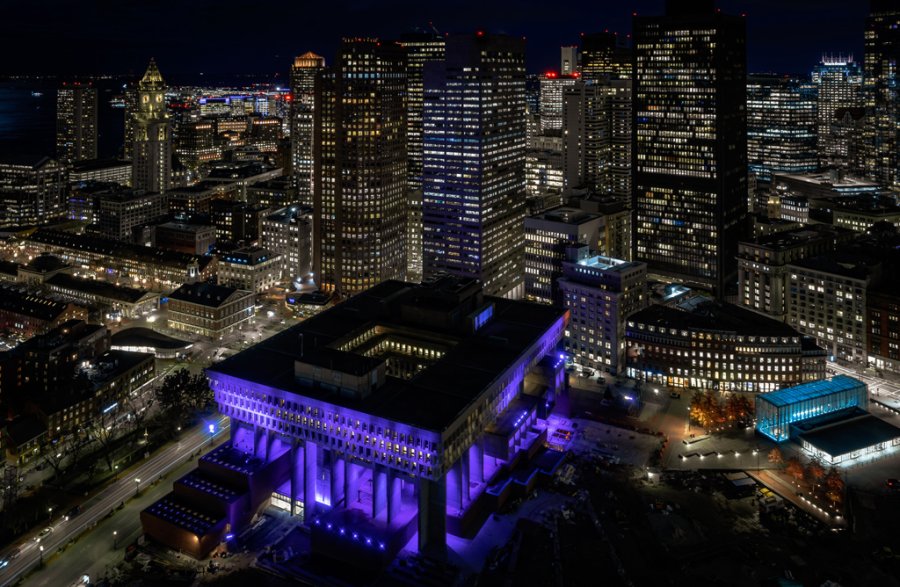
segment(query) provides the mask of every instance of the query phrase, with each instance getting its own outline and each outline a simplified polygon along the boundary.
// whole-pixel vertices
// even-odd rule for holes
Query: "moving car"
[[[36,536],[35,540],[39,542],[41,540],[45,538],[50,535],[53,531],[54,530],[50,527],[46,527]]]

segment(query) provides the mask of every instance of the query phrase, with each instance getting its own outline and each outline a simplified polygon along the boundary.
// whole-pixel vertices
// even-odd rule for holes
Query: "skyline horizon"
[[[219,1],[214,8],[204,1],[185,7],[174,22],[161,8],[142,6],[73,9],[63,0],[49,0],[50,13],[40,12],[40,29],[34,31],[33,6],[21,5],[20,10],[0,26],[0,45],[6,54],[20,54],[15,72],[10,66],[0,68],[6,75],[55,75],[63,77],[77,75],[139,75],[150,56],[166,64],[171,75],[265,73],[286,75],[292,58],[310,49],[332,62],[342,36],[367,36],[387,40],[431,26],[442,33],[481,30],[525,37],[527,70],[532,74],[558,67],[559,47],[578,44],[580,33],[610,31],[629,37],[633,15],[661,14],[663,0],[633,0],[626,6],[583,6],[583,18],[577,19],[573,11],[549,12],[544,4],[530,0],[514,3],[504,0],[486,8],[466,0],[454,12],[434,3],[422,18],[422,7],[406,0],[378,3],[361,0],[317,6],[298,14],[297,6],[284,6],[285,19],[275,22],[259,18],[254,28],[245,29],[240,45],[223,44],[221,27],[228,26],[227,16],[240,8],[233,0]],[[840,0],[798,0],[785,5],[774,0],[719,0],[722,12],[747,17],[748,71],[798,73],[825,53],[863,54],[863,33],[868,1],[849,6]],[[277,24],[298,21],[300,33],[287,35]],[[229,60],[222,60],[223,50],[228,50]],[[43,42],[34,46],[36,34]],[[23,45],[32,49],[22,52]]]

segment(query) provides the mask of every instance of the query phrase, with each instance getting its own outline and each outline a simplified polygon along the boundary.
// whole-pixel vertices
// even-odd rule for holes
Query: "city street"
[[[172,371],[177,367],[178,363],[157,361],[157,376],[139,387],[132,392],[135,401],[135,405],[146,406],[149,412],[145,418],[149,419],[158,408],[155,402],[150,402],[153,396],[155,384],[160,383]],[[26,492],[39,487],[54,474],[53,468],[47,465],[42,456],[31,461],[17,472],[21,478],[20,487]],[[95,443],[94,440],[83,447],[82,453],[89,453]],[[69,460],[64,457],[60,463],[60,468],[64,468]]]
[[[68,521],[60,517],[51,526],[53,531],[38,542],[35,535],[16,547],[7,549],[0,556],[1,560],[9,560],[9,564],[0,572],[0,586],[13,583],[29,571],[39,566],[42,561],[95,525],[116,508],[141,490],[149,487],[151,483],[184,463],[195,451],[211,442],[209,425],[213,423],[216,439],[227,433],[229,424],[227,417],[217,416],[215,422],[204,422],[184,433],[179,441],[171,443],[143,462],[121,473],[121,478],[81,505],[81,514]],[[37,585],[67,585],[78,578],[85,565],[84,558],[79,549],[65,551],[50,564],[65,567],[67,575],[63,582],[51,581],[33,583]],[[123,520],[130,515],[136,522],[140,501],[132,511],[126,507],[122,512],[114,513],[112,520]],[[41,571],[29,581],[41,581],[41,574],[48,571]],[[129,526],[123,526],[123,534],[128,531]],[[15,558],[11,558],[14,552],[18,552]],[[128,516],[122,514],[130,510]]]
[[[869,387],[870,399],[889,407],[900,412],[900,384],[886,379],[863,373],[854,368],[843,366],[833,362],[827,362],[827,368],[832,370],[838,374],[843,374],[864,381]]]

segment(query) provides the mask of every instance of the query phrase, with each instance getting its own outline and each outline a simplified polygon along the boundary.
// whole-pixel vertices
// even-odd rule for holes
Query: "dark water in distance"
[[[0,81],[0,162],[34,163],[46,156],[55,157],[56,107],[56,95],[57,83],[53,81],[16,81]],[[124,110],[110,107],[109,100],[121,90],[121,83],[103,80],[94,84],[98,87],[98,157],[115,157],[121,148],[124,138]],[[32,92],[39,92],[42,96],[33,96]]]
[[[34,163],[46,156],[55,157],[56,91],[59,84],[58,80],[0,80],[0,162]],[[93,81],[98,90],[98,158],[117,157],[121,151],[124,140],[124,109],[113,108],[110,104],[110,99],[121,94],[125,78]],[[174,85],[202,85],[212,87],[243,87],[258,84],[286,84],[283,76],[242,75],[238,76],[216,76],[180,75],[166,76],[166,81]],[[41,96],[33,96],[31,92],[40,92]]]

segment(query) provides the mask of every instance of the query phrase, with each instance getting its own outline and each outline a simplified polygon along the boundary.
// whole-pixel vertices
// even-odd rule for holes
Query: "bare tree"
[[[151,410],[155,402],[154,396],[150,394],[138,394],[134,396],[130,396],[123,401],[124,408],[130,412],[129,427],[130,431],[134,432],[146,427]],[[135,433],[133,441],[135,442],[141,437]]]
[[[109,470],[113,471],[113,461],[111,448],[116,435],[114,412],[103,412],[97,416],[87,424],[86,429],[89,438],[97,442]]]
[[[44,463],[51,467],[57,480],[61,477],[64,470],[63,462],[68,458],[66,445],[67,443],[64,437],[60,436],[47,443],[42,447],[41,458]]]
[[[18,468],[12,464],[4,468],[2,481],[3,485],[2,491],[3,501],[3,507],[4,511],[9,511],[16,502],[18,498],[20,485]]]

